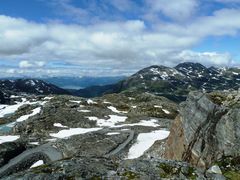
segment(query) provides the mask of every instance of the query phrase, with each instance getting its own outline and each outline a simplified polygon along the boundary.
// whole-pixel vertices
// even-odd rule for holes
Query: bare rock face
[[[239,92],[223,93],[216,93],[205,94],[197,92],[191,92],[186,102],[182,103],[180,106],[180,115],[175,120],[172,126],[170,135],[168,139],[165,154],[166,159],[172,159],[181,160],[189,162],[195,166],[207,168],[220,159],[227,156],[236,157],[240,156],[240,103]]]

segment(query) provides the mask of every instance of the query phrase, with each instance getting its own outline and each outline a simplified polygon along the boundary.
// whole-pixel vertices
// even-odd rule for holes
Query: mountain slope
[[[237,90],[240,86],[240,69],[236,68],[218,68],[212,67],[208,68],[198,63],[185,62],[187,63],[182,63],[173,68],[162,66],[151,66],[143,69],[134,74],[125,80],[118,82],[118,83],[106,86],[97,86],[91,87],[77,91],[76,94],[77,95],[85,97],[91,97],[100,96],[104,94],[124,92],[147,92],[167,97],[175,101],[180,101],[184,100],[189,92],[193,90],[199,90],[209,92],[216,90],[227,90],[232,89]]]
[[[47,83],[41,80],[31,79],[18,79],[16,80],[0,80],[0,90],[4,92],[11,92],[35,94],[39,95],[44,94],[69,94],[69,92],[54,85],[49,83]]]

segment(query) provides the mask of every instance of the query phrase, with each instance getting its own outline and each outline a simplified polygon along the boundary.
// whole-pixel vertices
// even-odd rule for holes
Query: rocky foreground
[[[190,94],[186,102],[179,105],[163,97],[155,96],[147,93],[135,94],[112,94],[93,99],[87,99],[70,96],[30,96],[12,97],[13,105],[0,105],[0,179],[7,179],[139,179],[240,179],[240,173],[240,139],[240,110],[240,92],[222,92],[207,94],[195,92]]]

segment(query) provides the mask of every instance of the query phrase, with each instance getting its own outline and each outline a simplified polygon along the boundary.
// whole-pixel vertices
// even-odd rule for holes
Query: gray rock
[[[186,102],[182,103],[180,106],[180,115],[173,124],[170,135],[168,139],[165,155],[166,158],[182,160],[189,162],[196,166],[201,167],[208,168],[216,161],[226,156],[238,157],[240,154],[240,106],[240,102],[238,98],[239,95],[237,91],[235,92],[226,92],[224,93],[218,92],[207,94],[196,92],[191,92]]]
[[[5,179],[9,180],[13,180],[17,179],[26,180],[35,179],[39,180],[48,179],[54,180],[65,179],[108,179],[112,180],[121,179],[142,179],[146,180],[165,179],[189,179],[198,177],[195,174],[196,169],[192,168],[188,164],[179,162],[162,160],[158,159],[146,160],[132,160],[116,161],[112,159],[105,158],[87,157],[74,157],[74,158],[58,161],[31,169],[27,171],[18,173],[5,178]]]

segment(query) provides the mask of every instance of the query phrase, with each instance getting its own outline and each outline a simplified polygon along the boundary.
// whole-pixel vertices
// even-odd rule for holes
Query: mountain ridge
[[[136,91],[153,93],[157,95],[161,95],[169,98],[176,101],[181,101],[185,100],[188,93],[193,90],[198,90],[206,92],[209,92],[217,90],[229,90],[227,89],[237,90],[240,86],[240,68],[222,68],[210,67],[208,68],[199,63],[185,62],[186,63],[181,63],[174,67],[173,68],[160,65],[154,65],[143,69],[130,76],[124,80],[120,81],[117,83],[105,86],[98,86],[90,87],[76,91],[75,94],[79,96],[86,97],[92,97],[101,96],[105,94],[113,93],[126,92],[131,92]]]
[[[58,94],[70,94],[69,92],[59,87],[41,80],[35,79],[17,79],[15,80],[0,80],[0,93],[1,103],[6,103],[10,96],[15,94],[18,95],[19,93],[23,93],[39,95]]]

